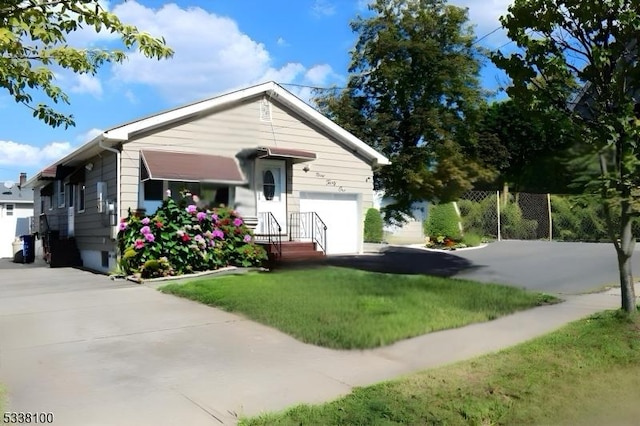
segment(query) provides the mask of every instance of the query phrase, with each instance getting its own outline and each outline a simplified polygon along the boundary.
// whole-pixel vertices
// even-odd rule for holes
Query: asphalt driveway
[[[579,294],[598,290],[605,286],[618,284],[618,272],[615,251],[612,244],[551,242],[545,241],[502,241],[492,243],[483,248],[478,249],[451,251],[428,251],[419,249],[393,246],[383,246],[377,254],[372,253],[365,255],[327,258],[327,263],[342,266],[349,266],[374,271],[396,273],[423,274],[462,278],[485,282],[494,282],[516,286],[532,290],[560,294]],[[633,261],[637,264],[639,246]]]

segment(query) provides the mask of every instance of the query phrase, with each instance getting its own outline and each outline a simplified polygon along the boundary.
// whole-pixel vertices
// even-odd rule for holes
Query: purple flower
[[[199,234],[194,237],[194,239],[197,243],[198,242],[204,241],[204,239],[202,235]]]
[[[186,209],[187,213],[194,214],[192,213],[196,213],[197,209],[197,206],[195,205],[189,205]]]
[[[144,225],[149,225],[150,221],[151,220],[147,217],[146,217],[142,219],[141,223]]]
[[[218,215],[214,213],[213,215],[212,213],[211,219],[212,221],[217,222],[219,218]]]
[[[149,233],[148,233],[144,235],[145,239],[149,242],[154,242],[155,240],[155,236],[153,234]]]
[[[124,222],[120,222],[119,227],[120,231],[122,231],[126,230],[128,226],[127,222],[123,221]]]
[[[249,243],[253,240],[252,239],[251,235],[248,234],[244,236],[243,240],[245,243]]]
[[[234,218],[233,224],[237,227],[241,226],[243,223],[242,219],[240,218],[236,218],[235,220]]]
[[[196,216],[198,221],[202,221],[202,220],[206,219],[207,215],[205,212],[198,212]]]
[[[143,226],[140,231],[143,235],[146,235],[151,233],[151,230],[149,226]]]
[[[134,244],[134,248],[136,249],[140,249],[144,248],[144,241],[140,239],[137,239]]]
[[[219,229],[214,229],[214,230],[212,233],[213,238],[225,239],[224,238],[224,232]]]

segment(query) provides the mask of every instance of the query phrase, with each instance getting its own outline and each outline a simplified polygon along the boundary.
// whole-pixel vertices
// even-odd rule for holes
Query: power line
[[[477,44],[481,42],[483,40],[495,33],[503,28],[501,25],[490,32],[484,35],[475,41],[474,42],[472,45],[472,46]]]

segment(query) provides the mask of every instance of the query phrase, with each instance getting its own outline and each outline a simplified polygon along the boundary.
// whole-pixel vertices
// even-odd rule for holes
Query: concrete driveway
[[[238,415],[255,415],[265,411],[280,410],[295,404],[323,402],[348,393],[355,386],[363,386],[422,369],[462,360],[528,340],[588,314],[619,306],[619,295],[597,294],[567,297],[567,302],[518,313],[489,322],[425,335],[370,351],[336,351],[303,344],[275,330],[220,310],[158,292],[154,288],[110,280],[106,277],[72,269],[51,269],[42,265],[16,265],[0,258],[0,381],[7,389],[7,411],[52,412],[59,425],[214,425],[235,423]],[[429,253],[412,251],[408,258],[416,270],[430,263],[443,274],[455,275],[473,270],[473,261],[457,255],[448,258],[443,266]],[[381,256],[361,256],[367,262],[390,255],[393,251]]]

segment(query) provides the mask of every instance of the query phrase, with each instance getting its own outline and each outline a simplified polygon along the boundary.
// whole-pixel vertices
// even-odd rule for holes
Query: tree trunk
[[[620,280],[622,309],[631,315],[637,314],[637,310],[632,267],[632,260],[635,244],[635,239],[632,232],[632,217],[628,214],[630,205],[624,200],[621,204],[622,210],[620,227],[621,237],[619,241],[616,245]]]
[[[620,281],[622,309],[630,314],[634,314],[637,312],[635,292],[632,271],[631,264],[632,266],[631,257],[628,255],[619,251],[618,254],[618,262]]]

